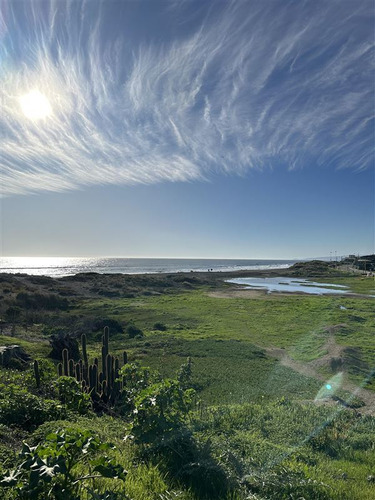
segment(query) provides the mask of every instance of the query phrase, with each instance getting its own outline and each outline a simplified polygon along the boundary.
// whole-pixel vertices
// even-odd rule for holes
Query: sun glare
[[[51,114],[52,110],[51,106],[47,97],[37,90],[33,90],[28,93],[20,97],[19,96],[19,100],[22,111],[26,117],[32,120],[36,120],[45,118]]]

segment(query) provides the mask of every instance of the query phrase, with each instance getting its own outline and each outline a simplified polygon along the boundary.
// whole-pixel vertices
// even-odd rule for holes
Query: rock
[[[27,367],[31,360],[31,356],[21,347],[18,345],[10,345],[8,346],[0,346],[0,365],[7,368],[13,368],[22,369]]]

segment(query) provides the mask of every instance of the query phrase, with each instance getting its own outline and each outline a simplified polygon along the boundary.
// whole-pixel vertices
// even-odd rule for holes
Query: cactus
[[[89,378],[88,369],[89,369],[88,365],[84,364],[83,363],[82,370],[82,379],[85,380],[86,384],[87,386],[89,382]]]
[[[102,347],[102,370],[103,374],[106,374],[106,359],[107,355],[106,350],[104,344]],[[104,336],[103,338],[103,343],[104,341]]]
[[[122,389],[122,382],[118,380],[119,375],[120,363],[118,358],[113,356],[109,353],[109,330],[107,326],[102,337],[102,346],[101,367],[99,364],[99,359],[95,358],[93,364],[89,365],[87,353],[87,339],[85,334],[81,335],[82,347],[82,358],[76,363],[69,357],[67,349],[63,349],[62,362],[58,364],[58,376],[62,375],[74,377],[80,383],[82,391],[89,394],[95,407],[103,409],[103,404],[113,404],[121,393]],[[123,355],[124,364],[127,364],[127,354],[124,350]]]
[[[85,334],[82,334],[81,339],[82,347],[82,351],[83,361],[87,366],[88,364],[87,347],[87,339]]]
[[[92,367],[92,371],[93,385],[93,389],[96,393],[98,386],[98,374],[97,365],[94,364]]]
[[[68,362],[68,350],[66,349],[65,348],[62,352],[63,366],[63,372],[64,376],[68,376],[69,375]]]
[[[89,365],[88,370],[89,386],[89,387],[91,391],[94,385],[93,376],[92,365]]]
[[[106,358],[106,380],[108,389],[110,389],[112,385],[111,380],[112,382],[112,357],[109,353]]]
[[[108,354],[109,344],[109,328],[107,325],[104,329],[104,341],[103,345],[105,345],[107,350],[107,354]]]
[[[34,363],[34,372],[36,383],[37,388],[40,388],[40,378],[39,365],[37,360],[35,360]]]
[[[81,364],[79,363],[78,362],[75,366],[75,372],[76,380],[79,382],[81,382],[82,378],[81,377],[82,370],[81,372]]]
[[[127,353],[126,351],[123,351],[123,364],[126,365],[128,360]]]
[[[75,364],[73,359],[69,359],[68,365],[69,369],[69,375],[70,377],[74,377],[75,375]]]

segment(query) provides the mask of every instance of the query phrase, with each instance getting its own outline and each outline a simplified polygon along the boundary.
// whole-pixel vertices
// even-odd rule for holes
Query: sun
[[[22,111],[26,117],[32,120],[37,120],[45,118],[52,113],[52,109],[49,101],[46,96],[37,90],[33,90],[19,97],[19,101]]]

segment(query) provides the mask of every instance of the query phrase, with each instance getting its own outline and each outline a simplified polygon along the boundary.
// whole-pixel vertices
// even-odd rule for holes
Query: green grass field
[[[211,296],[205,289],[175,295],[144,297],[136,299],[115,299],[88,301],[79,306],[79,313],[86,315],[100,314],[124,322],[133,321],[145,334],[143,340],[131,341],[120,335],[113,338],[113,347],[118,350],[129,349],[133,356],[169,375],[186,356],[193,356],[196,374],[211,402],[214,393],[220,392],[220,400],[226,394],[225,401],[234,402],[246,400],[263,391],[269,396],[280,391],[306,397],[317,384],[307,383],[293,372],[277,365],[269,359],[260,359],[252,355],[252,348],[282,347],[294,360],[311,361],[327,353],[324,348],[327,341],[327,329],[336,325],[341,325],[334,333],[335,342],[340,346],[355,349],[356,362],[349,371],[353,380],[363,377],[374,367],[375,345],[373,333],[375,329],[374,305],[375,299],[362,297],[289,295],[265,294],[249,298],[219,298]],[[372,281],[346,280],[342,278],[339,282],[362,287],[362,293],[371,291]],[[166,332],[158,332],[152,327],[158,321],[167,327]],[[218,390],[208,390],[207,384],[212,387],[217,380]],[[247,384],[251,387],[244,391]],[[292,382],[297,377],[296,385]]]

